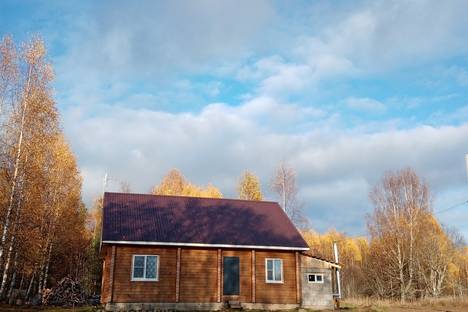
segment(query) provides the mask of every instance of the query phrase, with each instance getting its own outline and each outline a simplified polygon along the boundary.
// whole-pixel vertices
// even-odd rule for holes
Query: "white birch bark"
[[[9,230],[10,222],[10,218],[13,207],[15,194],[17,185],[17,180],[19,168],[22,149],[24,128],[26,115],[28,104],[29,93],[30,85],[32,70],[32,64],[30,64],[28,71],[27,84],[24,96],[23,97],[22,113],[18,141],[15,161],[14,172],[12,179],[12,183],[8,207],[6,213],[2,234],[0,241],[0,263],[1,263],[3,256],[5,245],[7,238]]]
[[[27,290],[25,299],[28,300],[31,294],[36,274],[36,270],[34,270],[32,274],[30,282],[28,287]]]
[[[15,252],[13,267],[13,273],[10,284],[9,291],[8,290],[7,298],[11,298],[13,290],[16,285],[17,270],[18,256],[18,252]]]

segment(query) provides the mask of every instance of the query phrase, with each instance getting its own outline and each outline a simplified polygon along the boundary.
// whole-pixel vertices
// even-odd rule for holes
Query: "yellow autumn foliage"
[[[239,197],[240,199],[261,201],[263,197],[261,190],[260,182],[257,176],[252,173],[246,170],[241,177],[239,181],[238,189]]]
[[[223,196],[219,189],[214,186],[210,183],[205,187],[201,187],[194,184],[189,181],[184,177],[180,171],[176,169],[171,169],[168,173],[162,180],[161,183],[153,187],[152,194],[159,195],[165,195],[184,196],[195,197],[218,198],[222,198]]]

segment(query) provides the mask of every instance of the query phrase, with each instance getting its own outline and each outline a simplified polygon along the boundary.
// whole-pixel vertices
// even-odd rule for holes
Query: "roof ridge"
[[[178,195],[161,195],[157,194],[137,193],[113,192],[112,192],[106,191],[105,194],[115,194],[124,195],[151,196],[166,197],[185,198],[206,199],[211,200],[215,200],[236,201],[248,202],[273,203],[280,205],[277,201],[261,200],[248,200],[244,199],[228,198],[215,198],[209,197]]]

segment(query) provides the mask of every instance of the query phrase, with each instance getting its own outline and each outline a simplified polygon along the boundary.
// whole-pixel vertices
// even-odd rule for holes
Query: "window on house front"
[[[282,283],[283,281],[283,264],[281,259],[268,259],[268,258],[264,261],[266,261],[266,282],[269,283]]]
[[[155,255],[133,255],[132,270],[132,281],[158,281],[159,260],[159,256]]]
[[[314,273],[312,274],[308,274],[308,282],[311,283],[322,283],[324,282],[323,278],[323,274]]]

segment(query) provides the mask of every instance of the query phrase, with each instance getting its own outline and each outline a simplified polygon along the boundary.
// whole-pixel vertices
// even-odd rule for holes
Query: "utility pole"
[[[336,268],[336,273],[337,291],[336,298],[339,299],[341,299],[341,285],[340,276],[340,272],[339,268]],[[339,259],[337,242],[335,240],[333,243],[333,248],[335,261],[338,265],[339,262]]]

